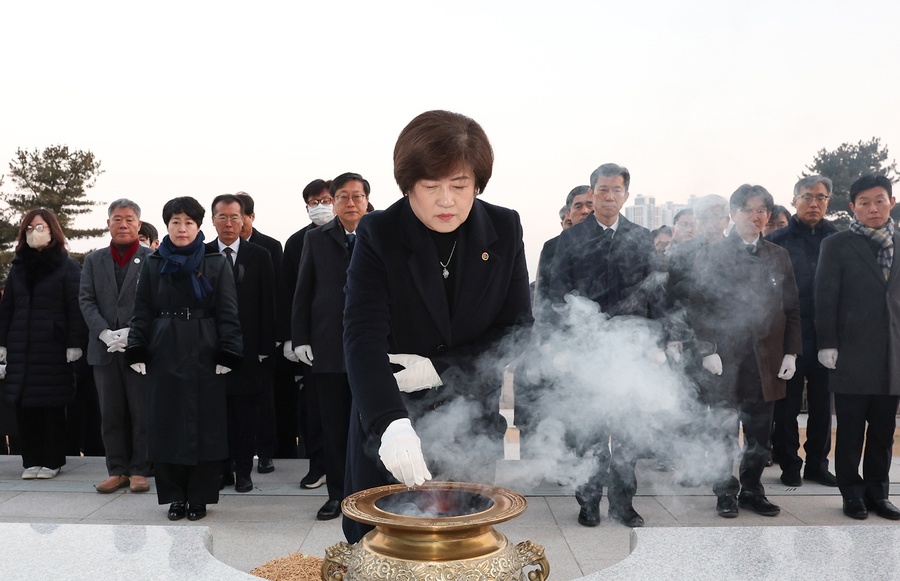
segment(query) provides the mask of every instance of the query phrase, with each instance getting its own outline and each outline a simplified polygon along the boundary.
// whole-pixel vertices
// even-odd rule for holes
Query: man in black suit
[[[629,194],[630,174],[626,168],[613,164],[603,164],[591,174],[591,184],[594,219],[589,219],[565,231],[560,237],[550,276],[550,300],[552,304],[565,304],[565,295],[575,292],[599,304],[601,311],[611,316],[628,315],[660,319],[664,310],[664,296],[661,277],[658,285],[647,281],[652,271],[653,244],[649,230],[627,220],[620,212]],[[627,526],[640,527],[645,522],[633,507],[632,500],[636,490],[635,466],[636,452],[621,434],[611,434],[608,426],[598,426],[591,441],[580,445],[599,459],[599,469],[575,494],[580,506],[578,522],[584,526],[597,526],[600,521],[599,506],[604,485],[608,485],[609,515]],[[611,437],[614,446],[611,454],[609,445]]]
[[[293,343],[289,336],[284,345],[283,354],[285,358],[278,363],[286,368],[292,383],[296,388],[296,378],[302,377],[302,386],[308,388],[295,391],[297,399],[293,406],[295,431],[301,436],[303,453],[301,457],[309,458],[309,468],[307,473],[300,481],[300,487],[306,489],[315,489],[324,484],[326,480],[323,434],[316,393],[313,385],[314,377],[309,366],[300,364],[293,347]],[[285,244],[282,270],[285,281],[284,301],[279,303],[290,321],[294,292],[297,284],[300,262],[306,234],[310,231],[329,222],[334,218],[333,207],[333,197],[330,191],[331,181],[315,179],[304,187],[302,194],[308,215],[312,222],[289,237]]]
[[[343,333],[344,290],[350,258],[356,236],[355,231],[359,221],[366,212],[370,190],[369,183],[357,173],[345,173],[334,179],[330,187],[336,218],[306,235],[293,303],[291,336],[297,358],[310,368],[315,380],[310,387],[316,391],[323,434],[325,465],[329,499],[317,513],[317,520],[330,520],[341,515],[340,503],[343,499],[347,441],[350,418],[351,398],[344,360]]]
[[[856,216],[848,230],[834,234],[822,243],[815,281],[815,319],[819,350],[818,359],[829,371],[829,390],[833,393],[837,422],[835,450],[835,468],[837,483],[843,498],[843,512],[851,518],[865,519],[870,511],[890,520],[900,520],[900,511],[888,500],[893,439],[900,392],[900,328],[896,323],[900,314],[900,266],[895,255],[900,239],[889,213],[895,204],[891,182],[886,176],[870,174],[859,179],[850,186],[850,209]],[[863,477],[858,472],[861,455],[863,462]]]
[[[263,372],[264,361],[275,353],[275,277],[271,257],[265,248],[240,238],[243,210],[241,199],[234,195],[219,195],[212,202],[213,222],[218,235],[217,239],[207,244],[207,254],[224,253],[233,267],[243,345],[244,364],[236,371],[228,375],[228,432],[230,461],[234,467],[236,492],[250,492],[253,487],[251,476],[254,451],[262,448],[257,440],[258,423],[272,420],[264,409],[270,402],[267,394],[271,393],[270,374]],[[231,464],[224,466],[223,485],[230,480]]]

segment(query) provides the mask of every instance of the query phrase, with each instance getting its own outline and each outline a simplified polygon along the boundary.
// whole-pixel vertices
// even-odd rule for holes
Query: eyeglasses
[[[226,216],[228,215],[219,214],[214,217],[215,221],[222,223],[230,222],[235,224],[242,222],[242,216],[238,215]]]
[[[29,233],[36,231],[37,232],[42,232],[45,230],[45,226],[43,224],[39,224],[35,226],[30,225],[25,228],[26,232]]]
[[[750,215],[754,214],[757,216],[763,216],[768,213],[768,209],[764,208],[757,209],[743,208],[743,207],[738,210],[742,213]]]
[[[320,204],[326,206],[331,206],[333,203],[333,199],[328,198],[321,200],[311,200],[307,201],[307,207],[313,208],[319,206]]]
[[[343,194],[339,194],[334,197],[336,202],[346,203],[348,200],[352,200],[354,204],[360,203],[367,199],[367,196],[363,194],[355,194],[351,195]]]
[[[814,200],[815,202],[820,203],[825,203],[830,199],[830,195],[820,195],[804,194],[797,197],[806,202],[810,202]]]

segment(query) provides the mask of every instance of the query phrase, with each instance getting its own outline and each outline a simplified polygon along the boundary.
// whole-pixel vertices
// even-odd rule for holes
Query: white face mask
[[[308,212],[311,219],[318,227],[330,221],[334,217],[332,205],[320,204],[312,208],[308,208]]]
[[[30,232],[26,232],[26,241],[29,246],[34,249],[40,249],[46,247],[49,243],[51,239],[50,229],[45,227],[42,231],[34,230]]]

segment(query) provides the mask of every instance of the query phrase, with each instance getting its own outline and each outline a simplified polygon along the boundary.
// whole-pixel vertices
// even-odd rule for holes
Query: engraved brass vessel
[[[449,482],[427,482],[421,486],[410,488],[400,484],[368,489],[349,496],[341,504],[346,517],[377,527],[352,546],[344,541],[327,549],[322,571],[323,581],[435,581],[449,579],[469,581],[521,581],[525,574],[530,581],[543,581],[549,578],[549,565],[542,546],[526,541],[513,545],[492,526],[516,517],[524,511],[527,503],[523,496],[504,488],[471,483]]]

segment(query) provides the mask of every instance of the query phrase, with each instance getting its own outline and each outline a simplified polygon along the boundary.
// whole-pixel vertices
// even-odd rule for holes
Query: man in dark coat
[[[828,469],[828,455],[831,449],[831,420],[832,414],[831,395],[828,390],[827,370],[818,362],[816,355],[818,351],[815,328],[815,308],[813,288],[820,247],[823,241],[838,230],[825,218],[833,183],[826,177],[814,175],[801,178],[794,187],[793,204],[798,212],[788,221],[787,226],[770,233],[766,239],[786,249],[790,256],[799,293],[803,347],[797,362],[797,372],[787,383],[786,397],[775,403],[773,434],[773,457],[777,459],[782,469],[781,481],[787,486],[800,486],[803,461],[798,454],[800,443],[797,417],[800,413],[805,387],[808,403],[808,418],[805,445],[806,465],[803,478],[828,486],[838,486],[835,477]]]
[[[894,252],[900,243],[900,233],[896,232],[889,212],[895,204],[891,182],[886,176],[869,174],[854,182],[850,187],[851,210],[856,216],[850,228],[823,241],[815,281],[816,329],[819,349],[818,359],[829,370],[829,389],[833,393],[837,422],[835,465],[837,483],[843,498],[843,512],[852,518],[865,519],[870,511],[890,520],[900,520],[900,511],[888,500],[893,439],[900,396],[900,327],[896,322],[900,316],[900,268]],[[863,459],[863,477],[858,472],[861,455]]]
[[[347,441],[350,419],[351,395],[344,362],[343,335],[344,290],[357,225],[367,209],[370,186],[359,174],[345,173],[334,179],[330,186],[336,216],[333,220],[307,234],[303,250],[294,298],[292,320],[292,341],[299,360],[311,368],[314,379],[310,387],[316,390],[323,433],[326,474],[329,499],[317,512],[317,520],[328,520],[341,516],[340,503],[344,497],[344,487]]]
[[[649,318],[660,318],[664,310],[664,294],[661,277],[658,285],[648,280],[653,269],[651,261],[654,250],[649,230],[627,220],[620,212],[629,195],[630,175],[626,168],[613,164],[603,164],[590,175],[594,216],[567,230],[561,235],[551,271],[549,299],[552,304],[564,304],[566,295],[574,292],[597,303],[603,312],[612,317],[628,315]],[[578,522],[584,526],[596,526],[600,523],[599,506],[604,485],[608,485],[609,516],[631,527],[643,526],[643,519],[634,509],[632,500],[636,490],[635,466],[636,453],[622,434],[610,434],[609,426],[597,426],[593,439],[582,446],[599,459],[598,471],[575,494],[580,506]],[[613,453],[609,451],[610,437],[613,441]]]
[[[795,373],[796,357],[801,352],[800,314],[796,286],[788,252],[760,237],[774,205],[771,195],[761,186],[742,185],[731,197],[730,204],[734,228],[725,240],[704,248],[696,258],[690,297],[690,320],[699,340],[715,346],[716,352],[703,358],[703,368],[722,377],[717,388],[704,393],[704,400],[715,410],[734,412],[734,421],[725,426],[711,426],[724,447],[711,451],[718,476],[713,489],[717,497],[717,514],[727,518],[737,517],[739,505],[766,516],[776,516],[781,509],[768,501],[760,479],[770,452],[768,444],[775,401],[785,396],[785,382]],[[743,424],[745,442],[739,470],[740,480],[733,476],[733,448],[737,446],[738,420]]]
[[[309,366],[300,364],[295,352],[292,341],[288,338],[284,345],[283,353],[285,360],[280,362],[286,369],[298,398],[293,407],[294,437],[298,434],[302,437],[303,457],[309,458],[309,468],[307,474],[300,481],[301,488],[309,489],[316,488],[324,484],[326,480],[323,434],[316,391],[313,387],[314,377]],[[289,237],[285,244],[283,262],[285,289],[283,307],[286,317],[290,317],[295,289],[298,281],[299,269],[306,233],[334,219],[333,208],[333,197],[330,191],[331,182],[319,179],[315,179],[304,187],[302,194],[307,212],[312,222]],[[302,385],[307,388],[297,392],[294,377],[302,377]]]
[[[109,478],[95,487],[99,493],[110,493],[129,484],[132,493],[150,490],[147,477],[150,473],[150,464],[147,458],[147,387],[142,376],[129,369],[124,357],[139,275],[147,256],[153,251],[139,244],[138,235],[141,225],[139,205],[129,200],[120,198],[109,206],[107,223],[111,236],[111,245],[88,254],[85,258],[80,282],[79,303],[90,334],[87,352],[87,363],[92,366],[101,408],[101,424]]]
[[[266,407],[270,401],[271,376],[264,367],[265,360],[275,354],[275,277],[269,252],[265,248],[239,238],[243,219],[242,204],[239,197],[227,194],[218,196],[212,201],[212,219],[218,235],[217,239],[207,244],[207,254],[225,253],[234,274],[243,344],[243,363],[240,369],[228,375],[229,461],[223,468],[223,484],[231,481],[233,465],[236,492],[250,492],[253,487],[251,476],[253,456],[256,450],[266,448],[257,444],[258,422],[272,421]]]

